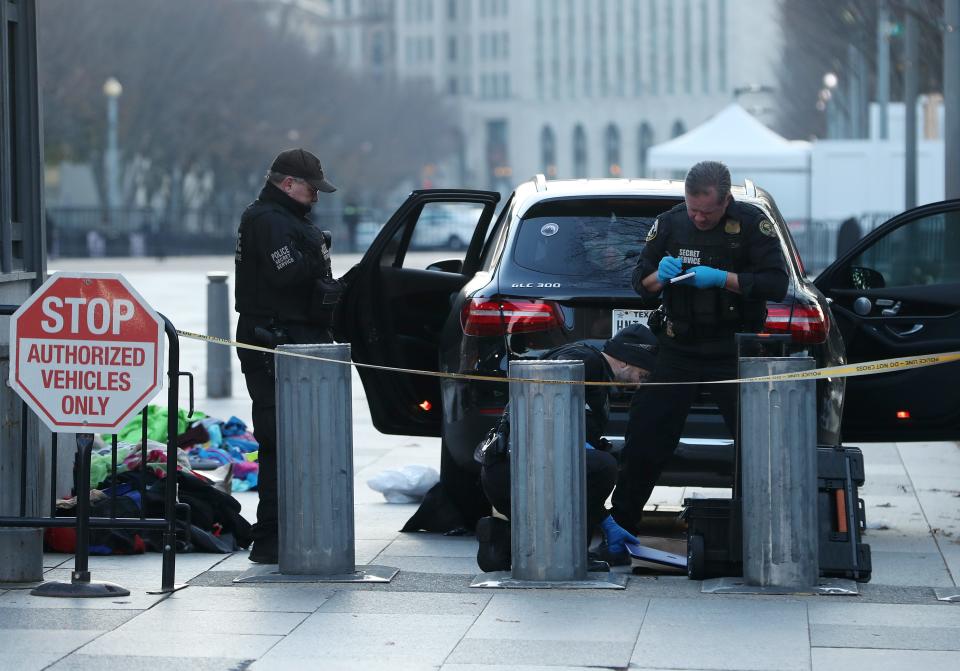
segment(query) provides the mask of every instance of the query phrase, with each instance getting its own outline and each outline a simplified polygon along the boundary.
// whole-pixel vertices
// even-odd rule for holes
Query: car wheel
[[[687,569],[688,577],[693,580],[704,580],[706,571],[705,566],[705,545],[703,536],[696,534],[688,536],[687,555]]]

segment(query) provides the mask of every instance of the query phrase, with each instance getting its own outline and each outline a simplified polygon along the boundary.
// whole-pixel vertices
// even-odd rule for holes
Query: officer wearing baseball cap
[[[618,465],[616,458],[609,452],[611,445],[603,435],[609,419],[611,386],[586,386],[585,391],[585,436],[589,448],[586,455],[586,481],[588,534],[599,526],[605,539],[590,559],[590,570],[609,569],[608,563],[615,565],[630,564],[630,559],[623,542],[637,542],[635,538],[619,527],[608,514],[604,504],[616,482]],[[626,327],[604,343],[602,351],[587,342],[574,342],[554,348],[539,356],[540,360],[583,361],[585,381],[640,383],[650,374],[656,361],[657,339],[645,325],[635,324]],[[481,480],[485,494],[492,505],[504,515],[510,515],[510,465],[506,439],[499,439],[497,432],[509,436],[509,409],[489,440],[483,441],[476,457],[482,465]],[[482,571],[508,570],[510,566],[510,530],[508,521],[493,517],[479,519],[476,530],[479,543],[477,561]]]
[[[343,290],[332,274],[330,256],[330,234],[317,228],[308,217],[319,192],[330,193],[337,188],[327,180],[318,158],[307,150],[298,148],[280,152],[273,161],[257,200],[247,207],[241,218],[235,256],[236,279],[235,308],[238,313],[237,341],[271,348],[288,343],[332,343],[331,325],[333,308]],[[253,432],[259,444],[259,501],[256,523],[252,530],[254,544],[250,554],[251,562],[278,563],[278,528],[277,463],[274,355],[243,349],[237,349],[252,405]]]
[[[278,154],[270,168],[271,172],[304,180],[314,189],[314,197],[318,190],[328,194],[336,191],[336,187],[326,179],[319,160],[315,155],[305,149],[289,149]]]

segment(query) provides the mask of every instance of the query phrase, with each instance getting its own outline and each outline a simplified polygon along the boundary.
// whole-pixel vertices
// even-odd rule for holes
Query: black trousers
[[[275,387],[275,374],[272,366],[244,372],[247,389],[252,401],[252,419],[255,437],[259,445],[258,460],[259,464],[258,483],[259,501],[257,511],[257,523],[250,529],[253,540],[276,541],[278,532],[277,438]]]
[[[254,541],[276,542],[278,537],[278,506],[277,432],[275,375],[275,354],[239,349],[238,354],[252,404],[253,433],[259,445],[258,495],[257,521],[250,531]],[[296,324],[281,324],[293,343],[332,343],[330,330],[320,325],[294,323]],[[242,342],[257,343],[254,327],[270,324],[271,320],[241,314],[238,321],[237,338]]]
[[[612,498],[614,517],[619,525],[635,533],[643,510],[666,464],[677,448],[689,411],[700,390],[701,384],[668,386],[641,386],[632,397],[617,485]],[[697,382],[737,378],[737,361],[735,357],[700,356],[661,345],[656,367],[648,382]],[[722,415],[731,436],[735,436],[738,413],[738,384],[709,385],[709,389]]]
[[[586,451],[586,479],[587,529],[588,539],[595,528],[607,515],[605,503],[617,479],[617,460],[609,453],[591,449]],[[494,464],[482,468],[481,479],[484,492],[492,505],[502,514],[509,517],[511,512],[511,493],[510,460],[507,458]]]

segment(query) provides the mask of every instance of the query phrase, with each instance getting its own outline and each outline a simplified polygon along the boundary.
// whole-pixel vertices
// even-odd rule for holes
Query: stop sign
[[[15,349],[9,379],[10,385],[52,431],[107,432],[121,428],[162,386],[163,364],[163,321],[121,275],[94,273],[55,273],[11,316],[10,341]]]

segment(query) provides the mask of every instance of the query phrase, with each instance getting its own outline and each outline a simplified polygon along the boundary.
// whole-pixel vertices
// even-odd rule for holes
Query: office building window
[[[488,175],[488,182],[492,190],[508,193],[512,185],[512,170],[508,161],[508,125],[507,120],[487,120],[486,127],[486,152]]]
[[[675,91],[675,56],[677,43],[678,43],[675,23],[674,0],[671,0],[666,3],[665,8],[666,13],[665,18],[666,25],[665,32],[667,39],[667,48],[665,68],[665,90],[667,94],[673,94]]]
[[[543,99],[545,94],[544,77],[544,61],[545,57],[544,34],[543,0],[537,0],[536,4],[535,25],[535,73],[538,99]]]
[[[617,0],[617,9],[615,17],[616,37],[616,68],[615,83],[617,95],[624,96],[626,83],[625,62],[624,29],[625,20],[623,0]]]
[[[726,0],[718,0],[718,14],[716,22],[717,28],[716,32],[717,38],[717,73],[718,87],[719,91],[724,92],[727,90],[727,74],[726,29],[727,25]]]
[[[607,126],[605,133],[605,149],[606,167],[607,175],[611,177],[620,177],[622,174],[620,136],[619,130],[613,123]]]
[[[583,18],[583,31],[584,41],[582,53],[583,53],[583,91],[585,97],[591,97],[593,92],[592,81],[592,60],[591,56],[593,48],[592,29],[592,7],[591,3],[585,3]]]
[[[659,94],[659,49],[658,44],[659,28],[658,21],[657,0],[648,0],[649,16],[649,21],[648,25],[644,31],[647,37],[648,50],[648,60],[650,71],[650,92],[654,95]]]
[[[566,78],[567,82],[567,96],[573,99],[576,95],[576,75],[577,77],[575,53],[577,53],[576,44],[576,20],[574,0],[568,0],[567,5],[567,47],[568,57],[567,74]]]
[[[686,127],[683,121],[679,119],[676,119],[672,126],[671,133],[671,138],[675,138],[683,135],[686,131]]]
[[[586,178],[588,173],[588,168],[587,163],[588,159],[587,150],[587,141],[586,134],[582,126],[579,123],[575,128],[573,134],[573,154],[574,178]]]
[[[600,82],[599,89],[600,96],[604,97],[609,94],[609,82],[608,65],[609,55],[608,51],[607,10],[607,0],[600,0],[599,5],[598,28],[597,33],[599,49],[598,57]]]
[[[648,162],[648,154],[650,149],[653,145],[654,139],[652,128],[648,123],[644,122],[640,126],[638,130],[637,148],[638,160],[638,175],[641,177],[649,177]]]
[[[448,61],[452,63],[457,61],[457,41],[455,37],[449,37],[447,44],[447,55]]]
[[[458,0],[447,0],[447,16],[448,20],[452,21],[457,18],[457,4]]]
[[[554,131],[548,126],[543,126],[541,133],[541,167],[544,175],[548,177],[552,178],[557,176],[556,156],[556,144]]]
[[[693,77],[692,70],[693,34],[691,0],[684,0],[683,7],[683,30],[683,79],[684,93],[691,94],[693,86],[692,79]]]
[[[632,8],[631,14],[632,54],[633,96],[639,96],[643,92],[641,68],[642,68],[641,46],[644,41],[641,36],[640,29],[641,24],[640,17],[640,2],[634,2],[630,4]]]
[[[700,74],[702,89],[702,93],[709,93],[710,87],[710,67],[709,46],[710,28],[708,0],[700,0],[701,43],[700,45],[701,65],[700,63],[701,70]]]

